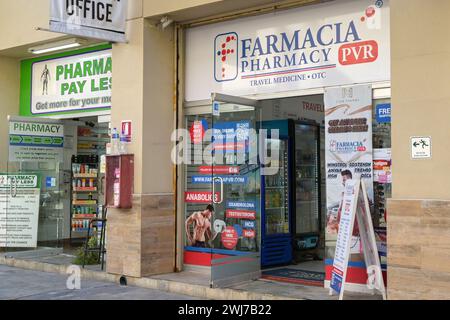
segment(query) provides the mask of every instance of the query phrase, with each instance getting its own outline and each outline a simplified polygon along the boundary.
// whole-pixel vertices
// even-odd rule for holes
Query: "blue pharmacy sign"
[[[391,104],[380,104],[376,106],[376,121],[379,123],[391,123]]]

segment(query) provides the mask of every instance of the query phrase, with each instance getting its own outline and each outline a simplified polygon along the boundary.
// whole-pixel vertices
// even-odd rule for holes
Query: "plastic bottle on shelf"
[[[119,154],[119,134],[117,130],[117,128],[113,128],[111,139],[111,153],[112,155],[116,155]]]
[[[127,144],[126,137],[123,131],[122,132],[120,136],[119,150],[119,154],[127,154],[128,152],[127,148]]]

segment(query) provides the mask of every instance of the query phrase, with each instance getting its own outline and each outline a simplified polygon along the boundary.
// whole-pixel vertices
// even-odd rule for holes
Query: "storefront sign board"
[[[9,121],[9,161],[12,162],[20,161],[35,162],[44,162],[48,161],[63,162],[64,140],[64,125],[54,123],[23,121]]]
[[[35,248],[37,245],[37,238],[39,209],[40,197],[40,179],[39,175],[31,175],[22,174],[18,175],[6,174],[0,174],[0,247],[21,248]]]
[[[106,0],[86,1],[68,0],[64,1],[58,0],[51,0],[50,9],[50,30],[54,32],[62,33],[92,38],[100,39],[113,42],[126,42],[126,23],[128,4],[128,0]]]
[[[367,83],[390,80],[390,24],[389,1],[362,0],[358,1],[343,0],[308,6],[202,26],[190,28],[186,31],[186,101],[196,101],[208,99],[213,91],[238,96],[244,96],[347,85],[355,83]],[[221,113],[214,107],[213,116]]]
[[[30,111],[31,115],[54,115],[59,113],[91,111],[110,109],[111,105],[112,69],[112,50],[108,49],[80,54],[70,56],[65,56],[34,62],[31,67],[31,84]],[[21,92],[25,97],[25,92]]]

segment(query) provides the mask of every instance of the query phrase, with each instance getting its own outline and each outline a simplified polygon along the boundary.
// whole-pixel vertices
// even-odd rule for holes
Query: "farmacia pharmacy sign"
[[[336,2],[309,6],[211,25],[188,29],[186,36],[186,78],[186,97],[188,101],[208,99],[212,91],[236,95],[246,95],[361,83],[390,80],[389,12],[388,1],[364,0],[345,0]]]
[[[96,109],[111,108],[112,66],[112,54],[111,50],[103,50],[94,52],[42,61],[33,63],[32,68],[31,107],[31,113],[35,115],[52,114],[62,112],[92,111]]]

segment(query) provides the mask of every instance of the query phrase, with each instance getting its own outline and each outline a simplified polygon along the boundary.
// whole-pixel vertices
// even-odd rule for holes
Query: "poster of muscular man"
[[[213,234],[212,227],[212,217],[214,210],[213,205],[207,205],[205,210],[201,211],[197,211],[193,213],[186,219],[185,224],[187,245],[190,246],[204,248],[208,248],[212,247],[211,243],[216,237],[218,233]]]

